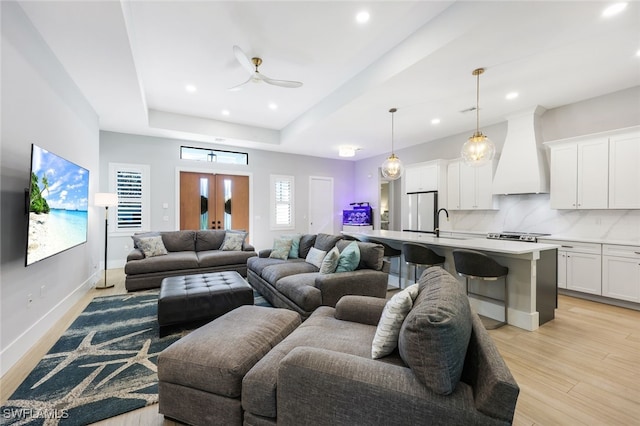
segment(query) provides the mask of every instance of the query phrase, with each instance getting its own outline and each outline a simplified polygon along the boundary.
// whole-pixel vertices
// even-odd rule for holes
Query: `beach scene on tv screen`
[[[28,265],[85,242],[87,238],[88,208],[88,196],[89,174],[88,170],[34,145],[32,155],[29,213],[29,225],[27,255],[26,265]]]

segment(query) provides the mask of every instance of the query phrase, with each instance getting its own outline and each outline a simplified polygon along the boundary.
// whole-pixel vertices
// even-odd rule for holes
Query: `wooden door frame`
[[[185,172],[207,174],[215,175],[216,174],[220,174],[240,176],[247,176],[249,179],[249,231],[252,237],[255,232],[253,217],[253,174],[252,172],[229,169],[220,169],[209,167],[200,167],[178,166],[175,170],[175,195],[174,199],[175,211],[175,216],[174,229],[180,229],[180,173]]]

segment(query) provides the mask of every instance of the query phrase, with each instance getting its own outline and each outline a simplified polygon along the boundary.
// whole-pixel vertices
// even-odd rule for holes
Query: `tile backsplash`
[[[548,233],[557,236],[587,239],[636,242],[640,243],[640,210],[555,210],[550,208],[549,194],[528,194],[524,195],[511,195],[499,196],[499,210],[467,211],[450,211],[451,222],[441,224],[443,230],[448,229],[455,231],[490,232],[510,231]]]

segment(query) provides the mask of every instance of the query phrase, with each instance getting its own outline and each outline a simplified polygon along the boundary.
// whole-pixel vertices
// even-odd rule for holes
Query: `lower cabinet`
[[[544,242],[561,245],[558,249],[558,278],[557,276],[558,287],[581,292],[600,295],[602,294],[602,264],[601,245],[593,243],[584,243],[550,240],[545,240]]]
[[[602,261],[603,265],[602,276],[602,295],[605,296],[633,302],[640,302],[640,246],[631,246],[609,245],[605,244],[603,247],[603,257]]]

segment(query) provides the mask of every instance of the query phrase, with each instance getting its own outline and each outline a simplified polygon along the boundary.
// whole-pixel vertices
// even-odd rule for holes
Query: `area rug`
[[[159,339],[157,316],[157,291],[95,298],[79,316],[34,369],[0,410],[0,425],[86,425],[158,402],[157,356],[160,352],[190,331],[184,329]],[[258,293],[254,293],[256,305],[270,306]]]

